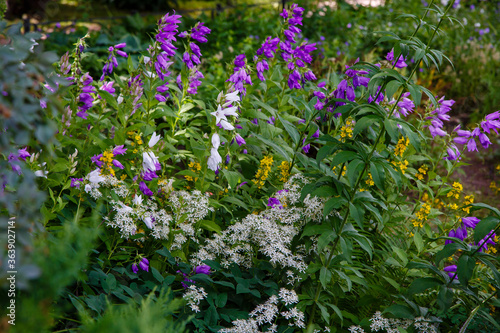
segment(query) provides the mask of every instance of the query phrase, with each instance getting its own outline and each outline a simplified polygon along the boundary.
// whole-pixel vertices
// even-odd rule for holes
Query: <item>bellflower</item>
[[[495,242],[493,238],[495,237],[494,230],[491,230],[485,237],[476,244],[479,248],[480,253],[481,252],[488,249],[488,244],[495,245]]]
[[[154,193],[148,188],[144,181],[141,181],[139,185],[139,189],[141,190],[143,194],[149,196],[153,196]]]
[[[235,83],[234,84],[235,89],[239,91],[244,95],[246,95],[246,91],[245,84],[253,85],[251,78],[246,69],[245,54],[240,54],[235,58],[234,63],[235,67],[233,73],[227,81]]]
[[[214,133],[212,136],[211,143],[212,141],[211,155],[208,159],[207,164],[208,168],[214,171],[218,170],[218,166],[221,162],[222,164],[222,159],[219,153],[218,154],[218,149],[220,145],[220,138],[218,134]]]
[[[139,263],[139,267],[143,270],[147,272],[149,272],[149,260],[145,258],[142,258],[141,262]]]
[[[405,62],[406,59],[403,59],[403,57],[401,54],[395,65],[396,68],[403,68],[408,66]],[[394,65],[394,49],[390,49],[392,50],[387,54],[386,59]]]
[[[445,159],[453,161],[460,159],[460,155],[461,155],[459,150],[455,145],[451,144],[447,149],[448,156],[443,159]]]
[[[207,265],[201,265],[194,268],[194,273],[197,274],[201,274],[210,275],[211,273],[211,267]]]
[[[272,197],[271,196],[268,200],[268,202],[267,206],[272,208],[276,206],[280,207],[280,208],[282,207],[280,202],[279,199]]]
[[[237,133],[235,136],[235,140],[239,147],[240,146],[246,144],[246,142],[242,136],[241,138],[241,135]]]
[[[462,223],[467,227],[474,229],[479,222],[480,222],[480,219],[476,217],[465,217],[463,218],[462,219]]]
[[[137,274],[139,270],[139,269],[136,263],[133,263],[131,267],[131,268],[133,272],[133,273]]]
[[[124,154],[127,150],[127,148],[124,148],[124,145],[118,145],[120,146],[116,146],[113,150],[113,155],[120,155]]]
[[[156,135],[156,132],[154,132],[151,137],[148,143],[148,146],[151,148],[159,141],[161,137],[160,135]]]

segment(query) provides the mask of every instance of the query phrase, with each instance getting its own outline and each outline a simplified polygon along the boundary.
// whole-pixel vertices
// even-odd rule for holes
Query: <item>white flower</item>
[[[154,146],[160,139],[161,137],[160,135],[156,135],[156,132],[154,132],[150,139],[149,143],[148,144],[150,148]]]
[[[85,186],[85,192],[88,193],[92,190],[92,189],[91,185],[87,184]]]
[[[216,117],[216,124],[220,124],[224,129],[229,130],[233,130],[234,126],[230,124],[227,120],[227,116],[233,116],[238,117],[238,115],[236,112],[237,108],[233,106],[229,108],[223,109],[219,104],[217,110],[211,113],[212,115]]]
[[[238,95],[239,91],[237,90],[233,92],[225,95],[226,101],[231,102],[238,102],[240,101],[240,97]]]
[[[124,97],[120,94],[117,99],[117,103],[120,104],[122,103],[124,98],[122,98]]]
[[[38,166],[42,169],[34,172],[35,176],[40,177],[48,178],[47,177],[48,171],[43,170],[43,168],[46,164],[46,162],[45,162]]]
[[[133,204],[137,205],[141,205],[143,201],[142,196],[140,195],[136,195],[132,201]]]
[[[211,140],[213,148],[218,149],[220,145],[220,138],[218,134],[216,133],[214,133]]]
[[[222,120],[227,120],[226,116],[225,115],[222,111],[222,109],[220,105],[219,104],[217,110],[211,113],[212,115],[216,117],[216,123],[218,123]]]
[[[146,225],[149,229],[152,229],[153,227],[153,221],[151,217],[152,216],[148,216],[144,218],[143,219],[143,220]]]
[[[153,171],[153,172],[157,170],[157,165],[159,165],[159,161],[158,159],[153,152],[144,152],[143,155],[143,169],[146,171]]]
[[[215,171],[218,169],[218,165],[222,162],[222,159],[216,148],[212,148],[211,151],[211,155],[208,159],[207,164],[208,168],[214,171]]]
[[[104,177],[100,175],[101,170],[100,169],[96,169],[89,174],[88,178],[90,182],[94,183],[98,183],[104,181],[105,179]]]

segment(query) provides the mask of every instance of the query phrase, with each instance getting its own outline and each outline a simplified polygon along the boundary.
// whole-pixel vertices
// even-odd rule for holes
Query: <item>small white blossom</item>
[[[149,141],[148,145],[150,148],[156,145],[156,143],[160,140],[161,136],[160,135],[156,135],[156,132],[154,132],[151,137]]]

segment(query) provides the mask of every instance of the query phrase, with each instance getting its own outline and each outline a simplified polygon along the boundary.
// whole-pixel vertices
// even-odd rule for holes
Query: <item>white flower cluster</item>
[[[274,195],[282,204],[270,207],[258,214],[249,214],[243,220],[232,225],[222,232],[209,239],[193,257],[191,263],[196,266],[202,264],[204,260],[214,260],[219,257],[224,268],[234,263],[248,268],[252,267],[252,258],[256,255],[256,251],[267,256],[273,265],[279,265],[285,268],[290,268],[303,273],[307,266],[304,261],[303,254],[298,251],[292,251],[291,246],[292,240],[300,231],[305,222],[309,219],[318,220],[322,217],[324,199],[308,198],[308,206],[303,208],[299,201],[301,188],[309,181],[300,175],[295,175],[285,184],[284,189]]]
[[[162,198],[167,200],[160,209],[154,198],[150,199],[143,199],[141,195],[136,194],[129,205],[125,204],[130,192],[123,182],[110,175],[102,176],[98,175],[98,182],[89,181],[90,190],[99,192],[98,189],[101,185],[109,187],[120,197],[126,200],[110,200],[111,207],[114,212],[113,216],[104,218],[108,226],[119,229],[122,238],[128,239],[139,231],[145,234],[144,230],[149,230],[148,234],[155,239],[169,239],[172,235],[173,239],[171,250],[179,249],[189,238],[197,243],[194,226],[198,221],[206,217],[213,208],[209,207],[208,196],[196,190],[191,193],[184,191],[173,191],[172,184],[174,180],[162,180],[158,183],[160,191],[166,196]],[[145,237],[141,237],[138,241],[144,241]]]
[[[305,318],[304,313],[300,311],[295,307],[283,312],[279,313],[278,305],[280,301],[287,306],[298,302],[298,298],[295,291],[282,288],[280,291],[278,296],[274,295],[269,298],[266,302],[257,306],[250,314],[250,318],[246,320],[236,320],[232,322],[233,327],[219,330],[219,333],[239,333],[243,332],[260,333],[259,326],[267,324],[272,324],[265,332],[277,332],[278,325],[274,324],[280,314],[284,318],[289,321],[289,326],[295,326],[301,328],[305,328],[304,320]],[[289,320],[293,319],[293,323]]]
[[[369,329],[373,332],[385,331],[388,333],[400,333],[399,327],[405,330],[413,325],[417,329],[416,332],[421,333],[437,333],[438,331],[436,324],[427,319],[423,317],[418,317],[413,320],[407,319],[403,320],[399,319],[385,318],[383,317],[381,312],[377,311],[370,320],[371,324]],[[365,333],[361,326],[351,326],[348,330],[352,333]]]
[[[194,285],[190,285],[192,286],[189,286],[186,292],[182,297],[186,300],[192,311],[196,312],[200,312],[199,305],[202,300],[206,298],[207,294],[204,290],[203,286],[198,288]]]

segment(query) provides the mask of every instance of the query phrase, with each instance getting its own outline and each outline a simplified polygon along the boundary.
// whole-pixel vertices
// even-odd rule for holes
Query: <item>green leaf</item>
[[[359,206],[352,203],[349,203],[350,210],[350,214],[351,218],[353,218],[361,229],[363,229],[364,210]]]
[[[270,146],[288,162],[291,162],[291,159],[287,153],[282,147],[278,145],[274,142],[265,138],[260,135],[253,132],[252,133],[253,135],[264,143]]]
[[[330,283],[332,278],[332,276],[331,271],[327,268],[323,266],[320,271],[320,281],[324,289],[325,287],[325,290]]]
[[[154,278],[160,283],[162,283],[164,279],[164,278],[161,274],[156,268],[152,267],[151,266],[151,271]]]
[[[179,111],[179,115],[181,115],[181,114],[186,112],[192,109],[195,105],[191,103],[186,103],[182,105]]]
[[[209,231],[213,231],[219,233],[220,235],[221,231],[221,227],[218,224],[213,221],[209,220],[202,220],[200,221],[199,222],[199,226],[204,229]]]
[[[499,219],[492,216],[488,216],[488,217],[482,219],[476,226],[474,230],[474,241],[477,243],[481,240],[489,233],[496,228],[496,227],[500,221]]]
[[[301,238],[306,236],[310,236],[318,234],[322,234],[325,232],[331,231],[332,230],[330,226],[326,225],[315,225],[307,224],[302,233]]]
[[[414,238],[414,243],[417,249],[418,253],[419,253],[423,250],[424,246],[422,237],[419,232],[416,232],[414,235],[413,240]]]
[[[458,243],[454,242],[445,245],[442,250],[437,253],[435,257],[435,264],[438,265],[442,260],[451,256],[459,249],[463,250],[464,249],[462,245]]]
[[[411,319],[414,317],[413,312],[408,306],[399,304],[394,304],[384,310],[383,313],[389,313],[393,314],[396,318],[404,318]]]
[[[470,255],[463,254],[459,259],[457,263],[457,275],[459,280],[461,284],[466,285],[468,284],[468,282],[472,276],[476,262],[475,258],[468,256]]]
[[[229,186],[231,189],[235,189],[239,181],[242,177],[240,173],[235,171],[231,171],[224,168],[222,168],[222,173],[223,171],[224,176],[228,182]]]
[[[411,295],[415,294],[420,293],[430,288],[432,288],[443,284],[443,281],[433,277],[426,277],[424,278],[419,278],[413,281],[408,290],[408,293]]]
[[[337,166],[344,163],[348,161],[350,161],[359,156],[358,155],[356,152],[352,151],[342,151],[338,153],[333,156],[331,164],[333,166]]]
[[[285,129],[292,139],[295,145],[298,145],[299,143],[300,137],[299,133],[294,125],[279,115],[278,114],[278,118],[283,125]]]
[[[108,105],[112,107],[116,110],[118,110],[118,105],[115,97],[108,92],[104,90],[99,90],[98,93],[106,102]]]
[[[328,200],[325,204],[324,206],[323,213],[324,217],[328,216],[331,212],[334,209],[338,209],[342,207],[343,205],[347,203],[347,201],[344,197],[338,196],[340,197],[333,197]]]

